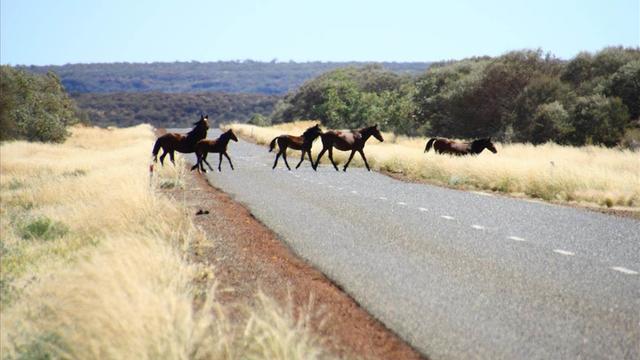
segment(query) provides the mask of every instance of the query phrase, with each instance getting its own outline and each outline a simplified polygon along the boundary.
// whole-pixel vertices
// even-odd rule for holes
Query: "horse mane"
[[[317,129],[317,125],[315,125],[305,130],[301,136],[306,140],[313,140],[321,134],[321,131],[317,132],[316,127]]]
[[[189,131],[186,136],[186,141],[194,143],[202,139],[206,136],[206,132],[207,130],[205,126],[203,121],[198,121],[192,130]]]

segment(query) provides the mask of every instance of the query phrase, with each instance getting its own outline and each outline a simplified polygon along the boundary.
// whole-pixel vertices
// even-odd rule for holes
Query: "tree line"
[[[74,94],[73,98],[94,124],[98,124],[102,126],[130,126],[142,123],[149,123],[157,127],[176,128],[188,127],[192,122],[196,121],[201,113],[208,114],[212,125],[216,123],[236,122],[247,122],[251,117],[256,115],[267,116],[273,111],[273,107],[279,97],[273,95],[253,94],[203,93],[120,93],[96,93]]]
[[[425,72],[416,77],[397,74],[378,66],[353,67],[333,70],[305,83],[298,89],[288,94],[276,104],[273,112],[267,120],[273,122],[286,122],[298,119],[318,119],[331,128],[354,128],[377,122],[386,130],[408,135],[422,135],[467,138],[493,136],[504,141],[543,143],[549,141],[572,145],[595,144],[613,146],[627,140],[628,135],[639,139],[640,85],[640,48],[609,47],[595,53],[581,53],[569,61],[563,61],[540,50],[514,51],[498,57],[481,57],[432,64]]]

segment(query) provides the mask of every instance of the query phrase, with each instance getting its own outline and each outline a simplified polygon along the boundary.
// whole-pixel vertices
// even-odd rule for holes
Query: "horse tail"
[[[424,151],[425,153],[429,151],[431,149],[432,145],[436,139],[437,138],[431,138],[427,143]]]
[[[155,143],[153,148],[152,153],[154,160],[154,162],[157,162],[157,156],[159,151],[161,147],[160,138],[158,138]]]
[[[270,147],[269,152],[272,152],[274,148],[279,137],[275,137],[270,143]]]

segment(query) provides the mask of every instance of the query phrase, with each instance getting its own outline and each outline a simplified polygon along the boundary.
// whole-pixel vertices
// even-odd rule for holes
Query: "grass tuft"
[[[27,222],[20,227],[20,235],[23,239],[30,240],[35,239],[48,241],[63,237],[69,232],[68,226],[61,222],[52,220],[47,217],[42,216]]]

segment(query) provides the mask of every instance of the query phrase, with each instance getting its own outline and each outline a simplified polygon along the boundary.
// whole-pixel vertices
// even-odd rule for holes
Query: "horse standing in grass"
[[[197,161],[195,165],[190,169],[193,170],[199,167],[199,171],[206,172],[202,163],[206,163],[209,169],[213,171],[213,169],[206,159],[208,153],[219,153],[219,161],[218,170],[221,171],[221,164],[223,155],[227,158],[232,170],[234,170],[234,168],[230,158],[227,153],[227,147],[230,140],[237,142],[239,140],[230,128],[229,130],[220,135],[217,139],[213,140],[204,139],[199,141],[195,146],[195,150]]]
[[[427,143],[424,152],[428,152],[433,144],[434,152],[441,154],[451,154],[459,156],[468,155],[476,155],[482,152],[485,148],[495,154],[497,151],[490,137],[488,138],[479,139],[469,142],[459,142],[443,138],[431,138]]]
[[[356,151],[359,152],[363,160],[368,171],[371,171],[363,150],[365,144],[369,137],[373,136],[381,142],[384,141],[382,136],[376,125],[355,130],[339,131],[332,130],[323,133],[321,137],[323,148],[319,154],[315,163],[314,170],[317,169],[320,160],[325,152],[328,151],[329,158],[336,171],[339,171],[337,166],[333,159],[333,148],[343,151],[352,151],[347,162],[344,166],[343,171],[347,171],[346,170]]]
[[[286,155],[287,147],[296,150],[301,150],[302,154],[300,161],[295,167],[297,170],[304,160],[305,154],[308,154],[309,160],[315,171],[311,154],[311,150],[313,142],[316,138],[322,134],[319,124],[316,125],[307,129],[301,136],[281,135],[273,139],[270,144],[269,152],[272,152],[277,142],[279,149],[272,168],[274,170],[277,165],[279,157],[282,156],[288,169],[291,170],[287,161]]]
[[[160,157],[161,164],[164,165],[164,159],[168,153],[171,161],[175,166],[174,155],[174,150],[183,153],[194,153],[196,143],[202,139],[206,138],[207,132],[209,128],[208,119],[208,115],[201,115],[201,119],[194,123],[194,127],[190,132],[185,135],[177,133],[168,133],[158,137],[154,145],[152,153],[155,162],[157,162],[157,156],[160,149],[162,149],[163,153]]]

